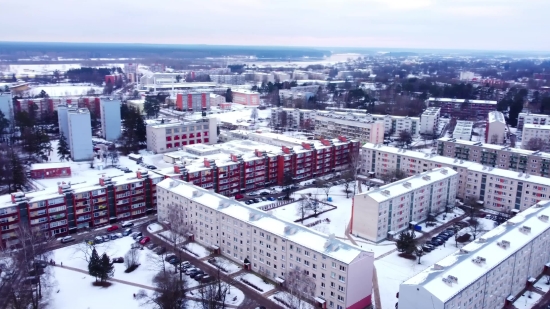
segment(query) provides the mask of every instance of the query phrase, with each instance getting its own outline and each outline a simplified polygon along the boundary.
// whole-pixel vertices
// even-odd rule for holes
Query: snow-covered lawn
[[[261,294],[266,293],[274,289],[275,287],[273,284],[264,282],[263,279],[253,274],[247,273],[236,278],[238,281],[248,285],[248,284],[242,281],[241,279],[243,279],[254,285],[264,291],[261,291],[254,289],[256,288],[251,287],[251,289]]]
[[[227,272],[223,272],[226,274],[232,274],[237,272],[241,270],[242,268],[237,265],[233,262],[225,258],[220,256],[216,256],[214,259],[216,260],[215,263],[217,266],[221,266]],[[217,268],[209,262],[206,262],[206,266],[207,265],[213,268]]]
[[[550,285],[546,283],[547,281],[546,275],[544,275],[535,283],[534,287],[537,288],[545,293],[547,293],[550,289]]]
[[[525,291],[522,296],[519,297],[513,304],[514,307],[518,309],[528,309],[532,308],[540,299],[541,297],[542,296],[537,293],[526,291]]]
[[[280,306],[291,309],[291,308],[287,306],[283,303],[284,302],[289,304],[292,306],[293,304],[297,307],[298,307],[298,303],[297,301],[291,302],[288,300],[292,301],[295,297],[286,292],[278,292],[274,294],[268,297],[271,300]],[[301,302],[300,306],[301,307],[296,309],[314,309],[314,307],[310,304],[306,302]],[[281,302],[279,300],[275,299],[277,298],[283,301],[283,302]]]
[[[192,242],[185,245],[186,248],[190,251],[194,253],[198,258],[202,258],[210,255],[211,254],[210,250],[207,249],[201,245],[197,243]]]
[[[452,213],[443,213],[438,215],[435,219],[436,219],[435,226],[426,227],[426,222],[423,222],[418,225],[422,227],[422,232],[429,232],[438,227],[464,214],[464,211],[458,208],[454,208]]]
[[[397,301],[396,294],[399,290],[399,285],[406,280],[434,264],[445,257],[457,251],[454,238],[451,238],[446,242],[445,247],[440,246],[431,252],[421,258],[421,264],[418,264],[418,260],[409,260],[398,256],[398,251],[394,252],[379,260],[375,261],[375,268],[376,266],[382,308],[394,308]]]
[[[149,232],[154,233],[155,233],[163,229],[163,227],[159,224],[157,223],[153,223],[149,225],[148,226],[147,228]]]
[[[115,282],[108,288],[95,287],[91,285],[95,279],[89,275],[57,267],[52,267],[57,285],[53,287],[51,298],[50,307],[57,309],[93,309],[116,308],[140,309],[141,308],[149,309],[154,307],[149,305],[141,306],[139,302],[133,298],[133,294],[138,292],[140,288],[120,283]]]

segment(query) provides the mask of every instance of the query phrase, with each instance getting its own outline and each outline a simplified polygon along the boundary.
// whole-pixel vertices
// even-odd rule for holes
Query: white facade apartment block
[[[278,107],[280,108],[272,108],[271,113],[270,120],[272,124],[276,125],[282,125],[283,117],[286,117],[286,123],[287,127],[299,128],[301,124],[310,123],[313,127],[315,120],[316,110],[295,109]]]
[[[217,144],[217,118],[213,117],[209,117],[201,120],[189,122],[181,122],[164,124],[150,125],[146,126],[147,144],[147,150],[152,151],[155,153],[163,153],[173,151],[188,145],[199,144]]]
[[[11,124],[13,124],[13,117],[14,119],[13,110],[13,103],[12,98],[10,94],[6,94],[2,93],[4,94],[0,94],[0,111],[2,111],[6,119],[10,121]]]
[[[441,109],[442,108],[436,107],[428,107],[422,114],[420,117],[420,123],[419,134],[433,134],[437,133]]]
[[[331,114],[326,113],[322,114],[317,113],[315,117],[315,135],[327,138],[334,138],[340,136],[344,136],[364,142],[371,143],[382,143],[384,139],[384,122],[380,121],[354,120],[341,117],[331,117]]]
[[[454,136],[452,137],[458,139],[462,140],[466,140],[469,141],[471,138],[473,130],[473,127],[474,123],[470,121],[463,121],[459,120],[456,125],[452,135]]]
[[[67,139],[68,141],[71,152],[71,159],[74,161],[78,161],[93,160],[93,150],[91,126],[91,119],[89,110],[85,108],[75,110],[70,110],[67,112],[68,120],[68,127],[69,135]]]
[[[445,167],[436,169],[404,179],[358,195],[354,196],[350,233],[374,242],[378,242],[401,231],[409,228],[409,223],[414,225],[427,219],[430,214],[438,214],[446,210],[447,206],[454,206],[457,192],[458,173],[450,168]]]
[[[222,105],[220,104],[226,103],[226,100],[224,96],[211,93],[209,94],[210,98],[210,106],[216,107]]]
[[[521,113],[518,116],[517,130],[522,130],[525,124],[544,125],[550,124],[550,115],[538,114],[525,113]]]
[[[273,74],[276,81],[282,82],[291,80],[291,74],[286,72],[279,72],[275,71],[271,73]]]
[[[100,110],[102,133],[104,138],[109,141],[115,141],[120,137],[121,133],[121,113],[120,109],[121,105],[121,100],[110,100],[102,99],[100,102]]]
[[[505,139],[506,125],[505,119],[503,113],[497,111],[493,111],[488,114],[485,137],[485,142],[492,144],[503,144]]]
[[[245,84],[245,75],[233,74],[231,75],[210,75],[211,82],[214,82],[220,84],[224,84],[241,85]]]
[[[520,293],[543,272],[550,261],[550,224],[549,220],[550,212],[550,203],[542,202],[518,214],[505,223],[488,232],[478,239],[401,284],[399,292],[399,309],[423,309],[427,308],[440,309],[499,309],[511,304],[515,296]]]
[[[385,132],[393,132],[393,136],[398,136],[401,131],[408,131],[414,136],[418,136],[420,129],[420,118],[418,117],[384,115],[368,114],[348,112],[322,111],[317,111],[317,114],[316,118],[320,119],[327,118],[351,120],[351,121],[360,122],[383,121]]]
[[[530,139],[535,138],[539,138],[543,140],[541,141],[548,142],[550,138],[550,124],[548,125],[525,124],[523,127],[522,136],[522,147],[523,149],[527,149],[527,145]]]
[[[326,307],[335,309],[352,308],[365,308],[371,304],[372,282],[374,256],[373,252],[367,252],[356,246],[350,245],[336,238],[288,221],[281,220],[268,213],[240,203],[234,200],[180,180],[166,179],[157,185],[157,198],[158,220],[162,221],[176,217],[196,242],[215,250],[219,249],[221,254],[239,264],[244,266],[244,260],[248,258],[252,271],[260,273],[276,281],[284,283],[285,273],[294,268],[299,268],[312,278],[316,285],[315,297],[326,300]]]
[[[547,177],[529,175],[525,173],[485,166],[478,163],[442,156],[381,145],[375,145],[366,143],[361,149],[360,155],[362,161],[360,172],[371,177],[378,177],[398,169],[411,176],[417,174],[422,173],[434,168],[445,167],[453,168],[459,175],[457,190],[457,197],[462,198],[474,197],[484,202],[485,207],[498,211],[523,210],[538,202],[550,198],[550,184]]]

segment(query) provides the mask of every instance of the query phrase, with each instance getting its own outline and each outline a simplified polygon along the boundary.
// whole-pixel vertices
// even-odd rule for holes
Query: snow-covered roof
[[[421,285],[435,297],[445,302],[466,288],[535,239],[550,228],[550,223],[548,219],[550,215],[550,201],[542,201],[518,214],[503,224],[485,234],[479,239],[468,244],[453,254],[441,260],[432,266],[406,281],[401,285]],[[449,284],[442,281],[450,276],[458,279]]]
[[[425,186],[459,174],[451,168],[444,167],[442,168],[438,168],[410,177],[385,185],[378,188],[358,195],[366,195],[378,202],[383,202],[418,189]]]
[[[481,142],[470,141],[454,139],[452,138],[448,138],[444,137],[437,140],[443,142],[452,142],[459,145],[475,146],[482,147],[486,149],[495,150],[503,150],[522,155],[535,155],[550,158],[550,153],[543,153],[545,152],[527,150],[519,148],[512,148],[508,146],[503,146],[491,144],[485,144]]]
[[[498,111],[492,111],[488,113],[488,121],[491,122],[496,122],[505,123],[505,119],[503,113]]]
[[[237,219],[255,227],[294,242],[304,247],[330,257],[341,262],[349,264],[363,252],[367,252],[358,247],[346,243],[336,238],[332,235],[327,235],[295,223],[277,218],[266,212],[240,203],[234,200],[186,182],[180,180],[166,179],[157,184],[157,186],[213,209],[233,218]]]
[[[64,168],[69,167],[72,165],[70,163],[66,162],[51,162],[49,163],[36,163],[31,165],[31,170],[49,169],[60,168]]]
[[[422,116],[428,116],[435,115],[440,112],[441,108],[439,107],[428,107],[422,114]]]
[[[546,125],[530,124],[524,124],[523,130],[530,129],[548,130],[550,130],[550,125]]]
[[[466,101],[471,104],[489,104],[496,105],[498,101],[488,100],[469,100],[463,99],[445,98],[430,98],[427,100],[434,102],[441,102],[460,103],[465,103]]]

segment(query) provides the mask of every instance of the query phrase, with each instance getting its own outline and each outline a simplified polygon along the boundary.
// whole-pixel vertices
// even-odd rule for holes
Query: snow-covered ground
[[[513,306],[518,309],[528,309],[532,308],[540,299],[541,297],[542,296],[537,293],[532,292],[528,291],[525,291],[522,296],[520,296],[515,302],[514,300]]]
[[[87,85],[81,84],[74,84],[76,85],[68,84],[56,84],[54,85],[49,85],[37,86],[32,88],[28,91],[29,95],[34,96],[39,95],[43,89],[50,97],[67,96],[83,96],[88,95],[89,92],[93,91],[94,94],[103,94],[103,87],[98,87],[92,84]]]
[[[268,298],[274,302],[278,305],[289,309],[294,309],[294,308],[290,308],[283,303],[278,301],[276,298],[280,299],[285,302],[287,303],[295,297],[286,292],[278,292],[274,294],[268,297]],[[314,307],[310,304],[306,302],[301,302],[300,307],[299,305],[300,308],[295,308],[297,309],[314,309]],[[290,303],[296,305],[296,307],[298,307],[298,302],[294,302]]]
[[[435,218],[436,220],[436,225],[434,226],[427,227],[425,222],[420,223],[419,226],[421,226],[422,230],[422,232],[429,232],[438,227],[464,214],[464,211],[459,208],[455,208],[452,213],[444,213],[440,214]]]
[[[382,308],[394,308],[397,301],[396,294],[399,290],[399,285],[406,280],[434,264],[445,257],[455,252],[457,249],[454,238],[450,238],[444,246],[440,246],[431,252],[421,258],[421,264],[418,264],[418,260],[409,260],[398,256],[399,253],[396,251],[381,259],[375,261],[375,268],[376,266]],[[394,245],[392,249],[396,247]]]
[[[534,287],[537,288],[545,293],[547,293],[550,289],[550,285],[546,283],[547,281],[546,275],[544,276],[543,276],[535,283]]]
[[[156,223],[153,223],[147,226],[147,230],[152,233],[155,233],[162,230],[163,228],[160,224]]]
[[[245,296],[243,292],[239,289],[231,285],[227,293],[225,303],[229,305],[239,306],[244,300]],[[204,308],[200,302],[192,301],[194,303],[187,303],[186,309],[202,309]],[[200,298],[200,294],[199,290],[193,290],[186,293],[186,296],[192,298]]]
[[[253,290],[259,293],[263,294],[268,292],[274,289],[276,287],[270,283],[265,283],[262,278],[250,273],[248,273],[237,277],[236,279],[244,284],[247,284],[242,281],[241,282],[241,278],[253,284],[257,287],[263,290],[262,292],[259,291],[254,288],[250,288]]]
[[[186,248],[190,251],[194,253],[199,257],[197,258],[202,258],[210,255],[211,254],[210,250],[207,249],[201,245],[197,243],[192,242],[185,245]]]
[[[217,256],[216,258],[215,256],[216,264],[216,265],[220,266],[225,270],[227,271],[226,274],[232,274],[237,272],[241,270],[242,268],[231,261],[223,257],[219,256]],[[212,264],[208,262],[205,264],[213,268],[217,268],[213,265]]]

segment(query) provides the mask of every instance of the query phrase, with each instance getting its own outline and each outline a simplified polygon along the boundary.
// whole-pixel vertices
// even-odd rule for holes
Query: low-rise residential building
[[[361,173],[370,177],[382,177],[395,171],[400,170],[410,176],[427,171],[434,168],[445,167],[450,167],[459,173],[457,192],[457,197],[464,199],[473,198],[481,202],[487,208],[503,212],[518,211],[523,210],[536,203],[549,197],[550,185],[547,178],[510,170],[497,168],[461,159],[386,146],[380,144],[376,145],[367,143],[361,148],[361,156],[362,164],[360,169]]]
[[[517,128],[519,131],[523,130],[523,126],[526,124],[541,125],[545,125],[550,124],[550,115],[539,114],[525,113],[519,113],[518,117]]]
[[[473,131],[473,127],[474,123],[470,121],[464,121],[458,120],[460,121],[457,121],[456,125],[452,134],[454,139],[455,138],[460,140],[464,140],[469,141],[471,138]]]
[[[489,112],[496,110],[497,101],[481,100],[471,100],[447,98],[429,98],[426,103],[428,107],[441,107],[441,116],[456,117],[461,119],[474,118],[486,118]]]
[[[281,82],[290,81],[291,79],[291,73],[275,71],[271,73],[275,76],[274,77],[276,82]]]
[[[220,84],[238,85],[242,85],[245,84],[245,75],[236,74],[226,75],[217,75],[211,74],[213,75],[209,75],[212,83],[213,82]]]
[[[261,210],[240,203],[207,190],[179,180],[167,179],[157,185],[158,202],[158,217],[160,221],[173,222],[177,220],[187,232],[189,238],[242,265],[244,269],[260,273],[284,286],[287,273],[296,268],[304,271],[315,283],[315,293],[310,300],[320,308],[351,309],[365,308],[371,305],[372,282],[374,254],[340,240],[331,235],[324,234],[295,223],[277,218]]]
[[[232,90],[232,102],[234,103],[243,105],[248,106],[256,106],[260,105],[260,100],[259,93],[257,92],[252,91],[248,90],[244,90],[238,89],[240,90]]]
[[[522,137],[522,149],[529,149],[530,146],[529,143],[530,140],[536,138],[540,139],[544,142],[548,142],[550,139],[550,124],[546,125],[526,124],[523,126]]]
[[[550,153],[520,149],[507,146],[501,146],[476,142],[459,140],[452,138],[440,138],[438,141],[437,153],[443,156],[480,163],[486,166],[496,167],[513,171],[546,177],[550,177]]]
[[[74,161],[84,161],[93,159],[93,154],[92,133],[90,111],[85,108],[81,108],[77,109],[68,109],[66,114],[67,118],[67,123],[68,133],[67,139],[71,153],[71,159]]]
[[[334,116],[333,114],[327,113],[318,113],[315,117],[315,132],[316,136],[328,138],[328,137],[347,136],[353,139],[359,140],[361,142],[378,143],[382,143],[384,139],[384,121],[370,121],[362,119],[349,119],[345,117]]]
[[[224,96],[211,93],[209,94],[210,98],[210,106],[214,107],[218,107],[221,108],[226,101],[225,97]]]
[[[437,107],[428,107],[422,114],[420,117],[420,124],[419,133],[424,134],[435,135],[437,132],[441,110],[441,108]]]
[[[210,99],[211,101],[210,93],[202,92],[187,92],[185,93],[177,93],[175,103],[176,109],[183,111],[191,111],[198,112],[210,109],[211,104]]]
[[[203,143],[208,144],[217,144],[217,118],[213,117],[206,118],[206,117],[196,121],[186,121],[170,123],[151,124],[146,126],[147,144],[147,149],[156,153],[163,153],[173,151],[183,146]]]
[[[531,287],[538,277],[547,271],[550,259],[550,226],[549,222],[550,212],[550,203],[546,201],[538,203],[513,217],[503,224],[488,232],[478,239],[470,243],[416,275],[401,284],[398,295],[398,308],[403,309],[420,309],[431,308],[436,309],[459,308],[464,309],[487,308],[505,308],[511,305],[517,297],[527,288]]]
[[[485,142],[487,143],[501,145],[504,143],[506,136],[506,132],[507,128],[505,120],[503,113],[497,111],[493,111],[489,113],[485,133]]]
[[[400,116],[386,115],[366,114],[354,112],[346,112],[324,111],[317,111],[316,120],[323,121],[327,121],[327,119],[337,119],[348,120],[356,123],[361,122],[382,121],[384,125],[384,134],[392,136],[398,136],[403,131],[408,131],[413,136],[417,136],[419,133],[420,118],[416,117]]]
[[[121,104],[121,100],[102,100],[100,103],[101,127],[102,129],[103,138],[109,141],[115,141],[120,137],[121,133],[121,109],[120,111]]]
[[[354,235],[371,241],[378,242],[387,238],[391,238],[398,233],[427,219],[429,215],[436,215],[454,206],[456,198],[458,179],[458,173],[451,168],[444,167],[435,169],[398,181],[389,184],[370,191],[355,195],[353,202],[352,215],[350,227],[350,233]]]
[[[288,128],[313,129],[315,122],[316,110],[295,109],[278,107],[280,108],[272,108],[271,111],[270,121],[273,127],[279,127]]]
[[[128,220],[133,219],[156,212],[156,184],[162,180],[162,176],[155,174],[150,174],[146,171],[138,171],[135,176],[101,177],[96,184],[85,183],[74,185],[67,183],[61,183],[57,188],[29,193],[19,192],[0,196],[0,247],[12,248],[19,242],[16,231],[19,225],[27,225],[45,232],[52,236],[58,237],[90,228],[96,228],[120,220]]]
[[[24,111],[36,113],[37,117],[46,117],[54,114],[52,113],[57,110],[59,105],[71,105],[80,108],[86,108],[97,117],[100,117],[100,105],[101,99],[97,97],[67,97],[55,98],[52,97],[48,98],[32,98],[18,99],[13,102],[13,112],[16,113]]]

